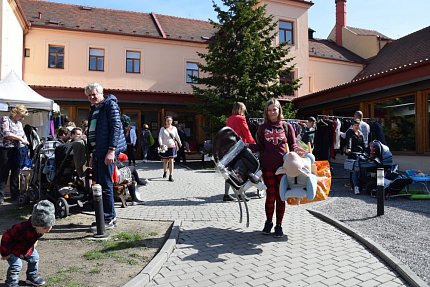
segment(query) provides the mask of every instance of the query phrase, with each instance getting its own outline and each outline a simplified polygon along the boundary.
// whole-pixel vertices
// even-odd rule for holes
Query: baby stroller
[[[262,180],[262,174],[258,160],[246,146],[239,136],[230,127],[224,127],[216,134],[213,144],[213,156],[216,168],[230,185],[237,196],[240,210],[240,222],[242,222],[243,215],[241,202],[244,201],[247,217],[247,226],[249,226],[249,212],[247,202],[240,199],[245,198],[245,192],[254,185],[259,190],[267,190]]]
[[[84,141],[77,141],[63,144],[57,141],[43,141],[37,151],[35,156],[34,171],[30,183],[30,197],[33,199],[47,199],[53,202],[56,208],[56,215],[61,218],[67,217],[70,213],[70,208],[78,206],[82,208],[87,203],[92,199],[90,188],[90,169],[82,170],[86,160],[86,149]]]
[[[368,194],[372,196],[376,196],[377,186],[376,180],[377,168],[384,168],[384,185],[387,198],[396,195],[412,182],[408,177],[401,175],[398,171],[398,165],[393,163],[392,154],[388,147],[376,139],[369,144],[370,151],[370,155],[363,153],[355,153],[357,157],[355,168],[359,170],[360,176],[360,188]]]

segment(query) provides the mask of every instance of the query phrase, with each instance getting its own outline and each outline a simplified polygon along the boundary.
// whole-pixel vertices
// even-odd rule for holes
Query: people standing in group
[[[32,216],[26,221],[14,225],[4,233],[1,240],[0,251],[2,260],[7,260],[9,266],[6,277],[5,286],[10,287],[19,287],[20,273],[22,269],[22,260],[27,261],[26,283],[35,286],[41,286],[45,284],[45,280],[39,275],[39,254],[36,248],[38,240],[46,233],[50,231],[55,223],[55,207],[49,200],[41,200],[33,206]]]
[[[174,158],[178,157],[177,156],[177,143],[180,147],[182,145],[181,141],[179,137],[178,132],[176,127],[172,125],[174,119],[170,116],[165,116],[165,123],[164,127],[161,127],[159,133],[158,142],[161,149],[165,146],[165,151],[161,152],[160,156],[163,162],[163,178],[166,178],[167,174],[167,167],[169,170],[169,181],[173,182]]]
[[[229,117],[226,122],[226,126],[232,128],[243,141],[247,145],[256,143],[250,131],[247,123],[245,113],[246,115],[246,105],[242,102],[235,102],[232,109],[232,113]],[[226,180],[225,185],[225,193],[223,197],[223,201],[233,201],[234,199],[229,193],[230,185]],[[243,199],[248,200],[246,196]]]
[[[91,83],[86,86],[84,90],[91,104],[91,108],[89,116],[89,123],[87,145],[91,156],[90,161],[92,165],[96,183],[101,185],[102,189],[102,197],[104,213],[105,228],[110,229],[114,228],[116,224],[116,214],[114,204],[113,184],[112,177],[115,159],[120,152],[126,150],[126,143],[120,116],[120,110],[115,96],[111,95],[104,96],[103,91],[103,87],[97,83]]]
[[[316,119],[312,116],[308,118],[306,122],[306,126],[303,130],[301,140],[306,144],[310,143],[312,148],[313,148],[314,144],[314,140],[316,131],[315,125],[316,123]]]
[[[70,139],[70,130],[66,127],[60,127],[57,132],[57,136],[56,140],[62,144],[67,143]]]
[[[359,128],[363,136],[364,141],[364,145],[367,150],[368,147],[368,139],[370,132],[370,127],[367,123],[363,121],[363,115],[362,111],[356,111],[354,114],[354,119],[358,120],[360,121]]]
[[[82,128],[78,127],[76,127],[72,129],[70,133],[70,141],[72,142],[80,140],[84,140],[83,135],[84,137],[83,133]]]
[[[151,145],[153,145],[154,143],[151,144],[151,138],[152,136],[152,141],[154,141],[153,137],[150,130],[149,131],[149,126],[146,124],[144,124],[143,127],[141,140],[141,144],[142,156],[144,162],[147,162],[149,150],[150,150]]]
[[[357,159],[357,153],[364,153],[366,148],[365,143],[365,139],[362,132],[359,129],[361,121],[359,119],[355,119],[351,128],[347,131],[345,136],[346,144],[346,154],[348,155],[348,159]],[[359,179],[360,172],[353,170],[351,176],[354,191],[355,195],[360,194],[360,177]]]
[[[285,211],[285,202],[280,199],[279,188],[282,174],[276,175],[275,173],[278,168],[283,165],[283,156],[287,151],[287,143],[290,151],[294,151],[302,155],[305,151],[297,145],[294,129],[289,123],[283,121],[283,116],[282,107],[279,101],[275,99],[270,99],[266,104],[264,110],[264,123],[258,127],[256,138],[256,145],[250,145],[251,150],[255,152],[260,152],[260,164],[263,174],[263,181],[267,187],[266,194],[265,210],[266,214],[266,221],[263,230],[263,234],[270,234],[273,226],[273,215],[276,208],[276,224],[274,230],[275,237],[281,237],[284,235],[282,227],[282,223]]]
[[[19,176],[18,153],[19,146],[29,145],[21,121],[28,115],[28,111],[24,105],[19,104],[10,111],[10,115],[1,117],[0,124],[0,200],[0,205],[4,203],[6,183],[9,177],[9,183],[12,202],[17,202],[19,195]]]

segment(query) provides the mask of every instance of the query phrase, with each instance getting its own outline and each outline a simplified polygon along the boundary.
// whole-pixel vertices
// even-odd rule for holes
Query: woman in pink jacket
[[[226,125],[234,130],[241,138],[245,144],[254,144],[256,143],[249,129],[246,119],[245,115],[246,111],[246,107],[244,103],[241,102],[237,102],[233,104],[232,114],[227,120]],[[233,201],[234,199],[232,196],[228,194],[230,186],[226,181],[225,186],[225,194],[222,201]],[[246,197],[243,199],[248,200]]]

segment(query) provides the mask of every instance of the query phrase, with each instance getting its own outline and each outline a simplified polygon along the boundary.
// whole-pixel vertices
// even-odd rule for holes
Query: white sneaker
[[[359,187],[355,186],[357,187],[354,187],[354,194],[356,195],[360,194],[360,192]]]

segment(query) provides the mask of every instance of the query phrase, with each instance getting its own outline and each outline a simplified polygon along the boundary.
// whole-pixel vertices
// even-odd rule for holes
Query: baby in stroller
[[[224,127],[216,134],[213,144],[213,156],[216,168],[221,174],[232,188],[238,199],[245,198],[245,192],[250,188],[254,186],[259,190],[265,190],[266,188],[262,180],[262,174],[258,160],[246,146],[239,136],[230,127]],[[242,222],[242,200],[238,200],[240,211],[240,222]],[[247,227],[249,224],[249,214],[246,201],[244,201],[247,215]]]
[[[397,194],[413,181],[409,178],[401,175],[398,171],[398,165],[393,163],[392,153],[388,147],[377,140],[375,140],[369,143],[369,147],[370,153],[356,153],[357,159],[352,168],[353,168],[359,171],[360,179],[360,187],[368,194],[372,196],[376,196],[377,187],[376,178],[377,168],[384,168],[384,187],[387,196],[393,196]]]

